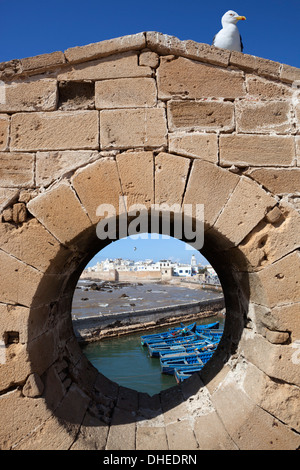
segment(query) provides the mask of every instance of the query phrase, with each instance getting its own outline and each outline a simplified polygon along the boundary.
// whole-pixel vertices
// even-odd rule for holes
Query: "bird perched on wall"
[[[214,36],[212,45],[216,47],[227,49],[233,51],[243,52],[243,46],[242,39],[236,24],[239,20],[246,20],[245,16],[240,16],[235,12],[229,9],[223,16],[221,20],[222,25],[222,29]]]

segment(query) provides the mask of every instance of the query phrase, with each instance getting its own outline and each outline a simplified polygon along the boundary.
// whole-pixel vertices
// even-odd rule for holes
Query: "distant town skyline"
[[[180,263],[190,263],[192,255],[194,254],[198,264],[206,265],[210,264],[208,260],[196,250],[189,245],[182,241],[174,238],[155,234],[143,234],[144,238],[140,236],[132,236],[119,240],[114,241],[102,250],[90,260],[86,267],[94,266],[95,264],[108,258],[111,259],[121,258],[136,261],[147,259],[151,259],[155,262],[162,259],[166,259]]]

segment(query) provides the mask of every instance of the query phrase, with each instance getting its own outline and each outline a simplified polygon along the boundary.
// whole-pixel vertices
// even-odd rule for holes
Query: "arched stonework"
[[[0,65],[2,88],[0,107],[0,201],[2,213],[0,228],[1,285],[0,290],[0,448],[5,449],[285,449],[299,448],[299,339],[300,271],[299,160],[300,156],[299,133],[298,69],[262,59],[150,32],[16,61]],[[105,245],[96,236],[97,208],[102,202],[117,207],[122,196],[127,196],[128,204],[141,203],[150,208],[153,203],[205,204],[205,243],[202,251],[218,272],[224,291],[227,312],[225,331],[219,349],[208,367],[182,384],[152,397],[114,384],[95,370],[82,353],[74,336],[70,314],[73,293],[80,274],[88,260]]]

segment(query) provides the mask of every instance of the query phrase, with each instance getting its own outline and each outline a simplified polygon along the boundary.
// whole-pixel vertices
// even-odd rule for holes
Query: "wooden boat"
[[[180,369],[184,366],[188,366],[193,365],[202,366],[202,368],[209,359],[213,356],[214,350],[209,352],[205,352],[197,354],[171,358],[166,358],[168,359],[162,358],[160,360],[161,368],[161,372],[167,374],[174,374],[175,368]]]
[[[141,336],[141,344],[145,346],[146,346],[151,342],[163,341],[166,339],[173,339],[177,337],[180,337],[192,334],[196,329],[196,322],[195,322],[190,325],[186,326],[182,324],[181,325],[181,326],[173,329],[167,330],[169,331],[154,334],[146,335]]]
[[[169,329],[168,331],[164,332],[141,336],[141,344],[146,347],[148,344],[156,342],[160,340],[163,341],[167,339],[174,339],[179,337],[183,337],[190,336],[196,333],[202,333],[203,331],[212,330],[219,328],[219,322],[215,322],[205,325],[197,326],[196,321],[190,325],[186,326],[181,322],[181,326],[173,329]]]
[[[177,343],[173,343],[166,345],[158,345],[156,344],[148,346],[149,356],[152,357],[158,357],[167,354],[175,354],[182,352],[190,352],[195,350],[202,351],[213,348],[214,346],[218,344],[218,340],[213,342],[209,340],[200,339],[198,340],[194,340],[187,342]]]
[[[174,375],[177,383],[179,384],[185,380],[192,376],[193,373],[201,371],[201,369],[204,367],[199,365],[199,366],[175,369],[174,370]]]

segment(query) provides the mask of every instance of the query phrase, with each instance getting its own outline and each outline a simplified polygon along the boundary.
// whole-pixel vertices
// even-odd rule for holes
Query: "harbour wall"
[[[221,297],[211,300],[204,300],[186,304],[180,304],[148,309],[143,309],[127,312],[121,312],[113,314],[103,314],[99,315],[73,319],[73,326],[75,334],[79,342],[85,342],[96,341],[104,337],[110,337],[133,333],[134,332],[166,325],[182,321],[187,321],[217,315],[224,307],[224,299],[222,295]]]

